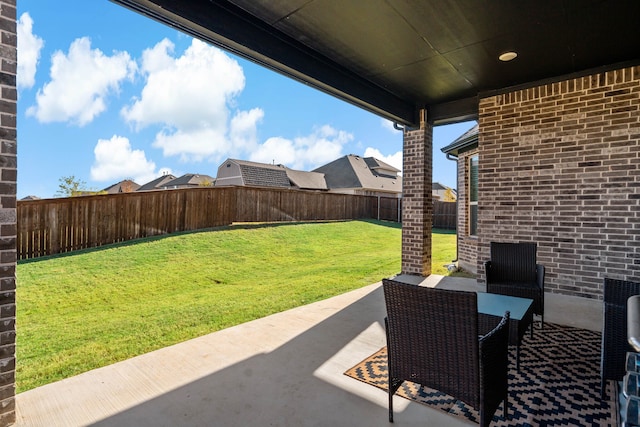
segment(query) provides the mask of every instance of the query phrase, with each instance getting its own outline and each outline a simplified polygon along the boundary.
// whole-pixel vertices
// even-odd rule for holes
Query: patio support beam
[[[420,127],[415,130],[405,130],[403,137],[403,199],[402,222],[402,273],[423,276],[429,276],[431,273],[432,243],[431,239],[433,206],[432,199],[432,151],[433,125],[427,121],[427,111],[423,109],[420,113]]]

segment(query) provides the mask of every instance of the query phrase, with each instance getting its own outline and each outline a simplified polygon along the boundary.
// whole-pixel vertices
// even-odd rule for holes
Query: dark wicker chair
[[[490,261],[485,262],[486,284],[487,292],[531,299],[533,300],[533,313],[541,316],[541,328],[543,327],[544,317],[544,288],[545,266],[536,263],[537,243],[508,243],[490,242]]]
[[[603,322],[601,353],[601,396],[604,400],[606,393],[606,380],[621,381],[626,373],[625,359],[627,351],[633,351],[628,343],[627,330],[627,299],[632,296],[640,294],[640,283],[604,278],[604,287]]]
[[[389,421],[393,422],[393,396],[405,379],[449,394],[480,411],[480,426],[488,426],[500,404],[504,400],[504,414],[507,418],[508,392],[507,384],[508,368],[508,311],[502,319],[496,317],[496,327],[486,335],[479,337],[478,328],[477,293],[446,290],[407,284],[384,278],[383,286],[387,311],[386,325],[389,375]]]

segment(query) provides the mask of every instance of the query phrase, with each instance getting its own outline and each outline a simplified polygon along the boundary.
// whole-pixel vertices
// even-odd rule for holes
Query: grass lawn
[[[208,231],[158,237],[19,263],[17,270],[18,283],[17,302],[17,392],[23,391],[234,325],[326,298],[373,283],[400,271],[401,231],[399,224],[371,221],[234,226]],[[451,232],[433,232],[433,269],[435,274],[448,274],[443,266],[455,258],[455,234]]]

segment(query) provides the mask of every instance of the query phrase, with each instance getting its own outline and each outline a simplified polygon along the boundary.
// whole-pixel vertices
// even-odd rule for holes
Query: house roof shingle
[[[140,186],[136,191],[147,191],[156,190],[160,189],[163,185],[169,181],[176,179],[175,175],[170,174],[166,174],[159,177]]]
[[[288,188],[291,186],[285,170],[283,166],[232,159],[229,159],[239,165],[244,184],[244,185],[255,186],[263,186]]]
[[[364,158],[365,163],[369,166],[370,169],[380,175],[386,175],[395,178],[400,170],[380,160],[373,157]]]
[[[477,147],[478,143],[478,124],[477,124],[460,136],[450,144],[442,148],[441,151],[446,154],[450,154],[456,156],[470,149]]]
[[[124,180],[117,183],[107,187],[102,190],[108,194],[113,194],[131,192],[137,191],[140,185],[131,180]]]
[[[287,188],[296,187],[301,189],[314,190],[328,190],[323,174],[314,172],[295,170],[279,164],[275,165],[235,159],[228,159],[223,164],[233,163],[237,165],[240,171],[243,185],[252,186],[263,186],[281,188]],[[224,177],[225,180],[233,179],[233,177]]]
[[[215,179],[208,175],[202,174],[184,174],[184,175],[164,183],[159,187],[166,189],[172,188],[193,186],[197,186],[201,185],[205,183],[213,183]]]
[[[301,171],[285,168],[288,178],[292,184],[301,189],[328,190],[324,173],[314,172]]]
[[[388,164],[372,157],[366,158],[355,155],[347,155],[325,165],[315,169],[314,172],[321,172],[325,174],[327,185],[330,189],[339,188],[360,188],[375,191],[380,191],[402,193],[402,177],[396,174],[400,171]]]

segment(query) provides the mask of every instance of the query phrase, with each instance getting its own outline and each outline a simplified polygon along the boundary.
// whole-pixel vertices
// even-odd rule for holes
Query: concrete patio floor
[[[342,295],[220,331],[19,394],[16,399],[18,426],[247,426],[388,426],[386,392],[343,375],[345,371],[385,345],[383,321],[385,313],[381,282]],[[602,310],[600,301],[549,294],[545,300],[545,321],[595,330],[601,329]],[[476,425],[396,396],[394,403],[396,426],[463,426]],[[482,290],[474,280],[430,275],[423,284],[453,289]]]

